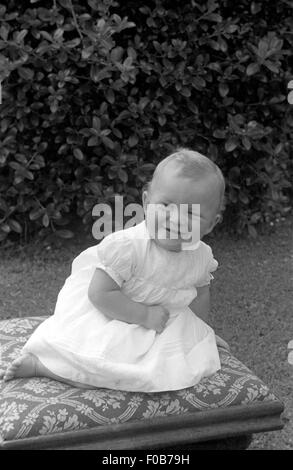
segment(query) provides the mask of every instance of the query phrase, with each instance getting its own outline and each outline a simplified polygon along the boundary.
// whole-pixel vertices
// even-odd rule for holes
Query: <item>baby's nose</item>
[[[185,231],[189,229],[190,223],[191,222],[188,217],[185,216],[180,214],[173,216],[171,213],[171,215],[168,219],[168,221],[174,228],[177,227],[179,231],[181,230]]]

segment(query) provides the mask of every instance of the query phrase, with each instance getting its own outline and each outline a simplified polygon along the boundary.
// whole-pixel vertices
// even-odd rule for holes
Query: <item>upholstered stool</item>
[[[222,369],[212,377],[204,379],[196,386],[178,391],[155,393],[135,393],[103,389],[91,390],[79,389],[45,378],[27,378],[17,379],[7,382],[0,381],[0,444],[2,449],[113,449],[142,449],[191,448],[197,443],[233,437],[250,435],[257,432],[279,429],[283,427],[280,416],[283,410],[283,405],[267,386],[244,365],[224,349],[220,349]],[[45,317],[27,317],[0,321],[0,347],[1,369],[19,355],[20,350],[35,328],[43,321]]]

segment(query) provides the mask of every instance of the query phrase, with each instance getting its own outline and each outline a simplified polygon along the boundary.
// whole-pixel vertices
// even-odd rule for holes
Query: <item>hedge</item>
[[[258,225],[265,223],[274,223],[290,211],[290,184],[293,116],[287,98],[287,86],[292,77],[290,58],[292,47],[292,2],[281,0],[277,2],[217,0],[194,1],[160,0],[140,2],[136,0],[90,0],[82,2],[75,0],[21,1],[9,0],[0,6],[0,77],[2,84],[2,101],[0,105],[0,239],[29,239],[30,235],[53,233],[65,238],[73,235],[66,227],[74,219],[82,220],[87,228],[93,224],[92,209],[97,202],[112,202],[115,194],[125,195],[125,203],[140,201],[141,188],[150,177],[156,163],[179,146],[193,148],[209,156],[222,168],[227,184],[227,223],[236,230],[256,236]]]

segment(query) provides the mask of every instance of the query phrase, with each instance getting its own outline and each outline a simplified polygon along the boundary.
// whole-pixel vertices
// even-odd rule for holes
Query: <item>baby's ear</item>
[[[222,221],[222,216],[221,214],[217,214],[214,219],[214,220],[211,224],[206,234],[210,233],[214,228],[216,225]]]
[[[214,226],[217,225],[217,224],[222,222],[223,218],[222,214],[217,214],[215,218]]]

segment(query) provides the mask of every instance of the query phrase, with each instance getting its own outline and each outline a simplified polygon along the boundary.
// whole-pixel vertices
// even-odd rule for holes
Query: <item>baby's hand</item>
[[[159,305],[154,305],[156,306],[147,306],[147,310],[146,321],[144,326],[149,329],[153,329],[159,333],[161,333],[164,329],[169,318],[169,313],[166,308],[163,307]]]

